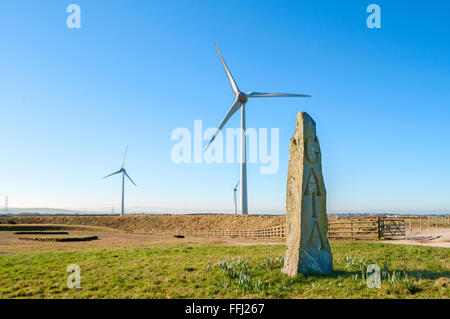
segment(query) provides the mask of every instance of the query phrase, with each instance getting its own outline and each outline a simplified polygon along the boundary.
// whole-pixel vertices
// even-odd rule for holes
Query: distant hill
[[[8,210],[2,209],[0,209],[0,214],[5,215],[5,214],[18,215],[57,215],[63,214],[64,215],[70,215],[85,214],[90,212],[77,211],[75,210],[60,209],[48,208],[9,208]]]

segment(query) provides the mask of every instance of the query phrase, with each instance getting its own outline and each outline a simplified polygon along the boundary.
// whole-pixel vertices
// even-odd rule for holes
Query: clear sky
[[[245,91],[305,93],[314,96],[309,99],[256,99],[247,104],[247,127],[280,128],[280,169],[275,175],[260,175],[260,164],[248,165],[249,211],[284,211],[289,142],[294,130],[297,112],[306,111],[315,119],[322,151],[324,176],[328,195],[328,210],[332,212],[359,211],[450,212],[450,5],[448,1],[180,1],[105,1],[77,0],[34,1],[10,0],[0,4],[0,131],[1,135],[0,170],[0,199],[8,194],[10,207],[46,207],[74,209],[120,210],[120,176],[102,180],[104,176],[120,168],[124,147],[129,145],[126,169],[138,186],[126,185],[126,204],[130,212],[152,208],[186,210],[233,210],[233,188],[239,177],[239,164],[176,164],[171,161],[171,132],[178,127],[193,129],[194,120],[202,120],[204,127],[217,127],[235,98],[213,47],[218,44],[240,88]],[[71,2],[81,6],[81,29],[68,29],[66,8]],[[381,6],[381,29],[368,29],[366,8],[371,2]],[[226,127],[240,127],[240,117],[237,113]]]

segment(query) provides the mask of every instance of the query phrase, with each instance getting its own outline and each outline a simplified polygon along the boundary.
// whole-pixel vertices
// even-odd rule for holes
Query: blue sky
[[[240,88],[245,91],[287,92],[312,94],[312,99],[257,99],[247,105],[247,127],[280,128],[280,169],[275,175],[260,175],[260,164],[248,165],[249,211],[284,211],[289,142],[295,128],[295,119],[298,111],[307,111],[316,121],[322,152],[329,211],[361,211],[442,212],[450,210],[450,108],[450,29],[448,25],[450,5],[447,1],[158,1],[14,1],[3,1],[0,11],[0,111],[1,117],[0,198],[8,194],[11,207],[43,207],[108,210],[120,207],[120,177],[101,178],[119,168],[125,144],[129,146],[126,168],[139,187],[127,183],[126,202],[129,212],[157,208],[179,211],[187,209],[213,211],[233,210],[233,186],[239,178],[239,164],[176,164],[171,161],[171,132],[178,127],[193,129],[194,120],[202,120],[204,128],[218,126],[234,99],[213,44],[218,44]],[[82,29],[68,29],[66,8],[71,2],[81,6]],[[381,6],[382,29],[368,29],[366,8],[371,2]],[[240,119],[237,113],[226,127],[239,127]]]

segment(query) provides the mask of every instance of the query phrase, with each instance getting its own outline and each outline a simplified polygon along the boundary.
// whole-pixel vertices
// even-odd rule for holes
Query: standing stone
[[[290,276],[294,276],[298,273],[311,273],[328,274],[332,272],[332,256],[327,236],[328,226],[328,221],[326,209],[326,192],[322,172],[321,155],[319,143],[316,133],[316,125],[313,119],[305,112],[300,112],[297,117],[295,132],[290,142],[290,153],[288,171],[286,202],[287,238],[284,265],[282,272]]]

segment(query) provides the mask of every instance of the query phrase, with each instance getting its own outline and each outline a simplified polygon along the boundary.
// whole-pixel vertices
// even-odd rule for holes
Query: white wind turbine
[[[124,187],[125,175],[136,187],[136,185],[132,179],[131,179],[127,173],[125,168],[124,167],[128,146],[127,146],[125,150],[123,160],[121,169],[109,175],[108,175],[103,178],[104,179],[113,175],[122,173],[122,192],[121,211],[121,216],[124,216]]]
[[[238,181],[238,182],[233,190],[234,197],[235,213],[236,215],[237,213],[237,196],[236,191],[237,193],[237,188],[239,184],[240,181]]]
[[[233,92],[236,96],[236,98],[230,109],[221,123],[218,129],[208,144],[204,151],[205,153],[209,147],[219,133],[234,113],[236,113],[241,107],[241,130],[240,175],[241,186],[240,191],[240,205],[241,214],[248,214],[247,193],[247,180],[246,157],[246,147],[245,132],[246,128],[245,117],[245,106],[249,98],[274,97],[311,97],[310,95],[281,93],[270,93],[252,92],[244,93],[240,91],[223,58],[217,45],[215,45],[218,54],[224,69],[231,85]]]

